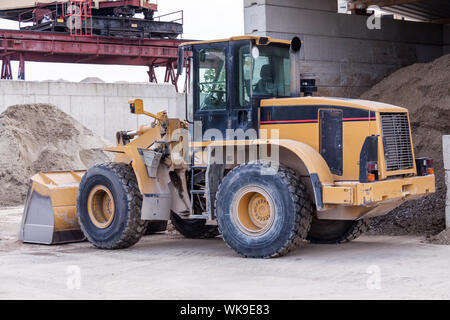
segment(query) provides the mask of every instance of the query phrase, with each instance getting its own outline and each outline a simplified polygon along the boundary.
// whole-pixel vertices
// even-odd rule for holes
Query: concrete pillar
[[[450,135],[444,135],[443,138],[443,155],[445,174],[446,183],[447,187],[446,206],[446,227],[450,229]]]
[[[404,66],[419,62],[429,62],[441,56],[444,50],[443,41],[448,38],[444,33],[442,25],[404,21],[388,19],[383,19],[380,30],[368,30],[367,25],[367,17],[357,15],[337,14],[337,0],[244,0],[245,33],[253,35],[266,36],[290,40],[294,36],[298,36],[304,41],[301,53],[301,60],[302,72],[315,72],[319,91],[317,95],[345,97],[358,97],[363,93],[394,71]],[[450,50],[448,45],[445,50]]]

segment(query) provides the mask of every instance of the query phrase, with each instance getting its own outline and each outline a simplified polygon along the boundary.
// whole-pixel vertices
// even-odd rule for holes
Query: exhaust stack
[[[294,37],[291,42],[290,53],[290,59],[291,63],[290,72],[290,79],[291,97],[300,97],[301,88],[300,77],[300,57],[299,55],[302,43],[299,37]]]

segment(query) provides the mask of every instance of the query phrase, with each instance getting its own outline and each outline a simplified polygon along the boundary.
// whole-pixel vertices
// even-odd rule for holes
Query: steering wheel
[[[205,109],[205,107],[209,106],[213,106],[218,107],[223,105],[224,103],[225,91],[223,90],[211,90],[207,96],[202,103],[201,108],[201,109]]]

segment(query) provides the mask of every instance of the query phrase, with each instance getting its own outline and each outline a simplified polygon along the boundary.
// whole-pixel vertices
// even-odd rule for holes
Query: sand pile
[[[108,155],[102,151],[107,142],[93,133],[68,115],[51,105],[37,104],[33,105],[21,105],[11,106],[0,115],[0,205],[5,206],[23,204],[26,194],[30,177],[40,171],[85,169],[99,162],[105,162],[110,160]]]
[[[423,199],[406,203],[387,216],[373,219],[372,226],[372,232],[380,234],[403,234],[434,235],[445,229],[445,200],[446,190],[442,151],[442,135],[450,134],[450,55],[446,55],[430,63],[422,64],[415,64],[397,71],[376,85],[361,97],[365,99],[389,103],[407,108],[410,112],[414,146],[416,157],[433,157],[437,183],[437,193]]]
[[[427,242],[434,244],[446,245],[450,245],[450,229],[448,229],[443,231],[437,235],[433,236],[427,238]]]

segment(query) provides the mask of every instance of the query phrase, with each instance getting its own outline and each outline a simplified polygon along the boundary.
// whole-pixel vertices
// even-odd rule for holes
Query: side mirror
[[[178,76],[182,75],[183,71],[184,63],[185,54],[185,50],[184,46],[179,46],[178,51],[178,55],[177,70],[177,74]]]

